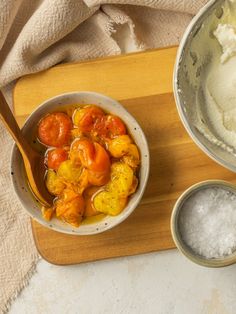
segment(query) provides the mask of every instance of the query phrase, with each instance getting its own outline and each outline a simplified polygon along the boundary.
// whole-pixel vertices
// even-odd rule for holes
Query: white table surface
[[[18,297],[11,307],[10,314],[115,314],[218,314],[236,314],[236,265],[220,269],[209,269],[196,265],[189,261],[176,250],[170,250],[162,252],[108,260],[65,267],[52,265],[43,260],[38,263],[36,272],[33,276],[29,284]],[[116,36],[117,41],[121,41],[122,52],[134,51],[134,47],[127,35],[127,29],[123,26]]]
[[[36,273],[32,278],[29,285],[23,291],[14,303],[11,309],[10,314],[92,314],[164,314],[232,314],[236,313],[236,265],[218,269],[209,269],[194,264],[181,255],[176,249],[168,251],[108,260],[64,267],[52,265],[43,260],[39,262]]]

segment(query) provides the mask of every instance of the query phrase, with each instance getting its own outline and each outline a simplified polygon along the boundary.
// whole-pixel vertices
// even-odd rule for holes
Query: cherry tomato
[[[104,116],[104,112],[99,108],[95,106],[89,106],[87,107],[86,107],[76,110],[73,120],[74,120],[74,124],[83,132],[90,132],[93,128],[96,121],[102,119]]]
[[[94,143],[91,141],[87,139],[80,139],[82,140],[77,140],[72,144],[71,151],[77,151],[78,153],[78,157],[80,160],[82,165],[86,168],[92,171],[97,172],[109,172],[110,168],[110,159],[108,154],[104,148],[99,144],[95,142]]]
[[[82,140],[77,140],[72,144],[71,151],[71,156],[73,156],[73,160],[77,163],[81,163],[88,171],[88,182],[93,185],[100,186],[105,184],[109,181],[110,175],[110,159],[108,154],[104,148],[99,144],[95,142],[95,143],[87,139],[80,139]]]
[[[85,208],[84,217],[89,217],[94,216],[99,214],[100,213],[96,211],[93,205],[93,198],[97,191],[99,191],[100,187],[96,187],[92,186],[94,187],[89,187],[89,188],[85,190],[84,196],[85,204]]]
[[[59,147],[68,144],[70,140],[71,132],[72,126],[73,128],[72,122],[69,116],[64,113],[52,113],[45,116],[40,122],[38,128],[38,136],[40,141],[44,144],[48,146]]]
[[[77,197],[72,199],[68,202],[60,199],[56,202],[55,201],[56,209],[56,213],[57,217],[74,226],[77,227],[79,226],[81,221],[82,221],[83,216],[85,207],[85,203],[83,198],[81,195],[77,195]]]
[[[105,124],[106,136],[109,138],[113,138],[117,136],[126,134],[126,128],[124,124],[120,118],[116,116],[112,115],[107,115],[106,117]]]
[[[103,139],[111,139],[116,137],[122,135],[126,134],[126,128],[124,124],[120,118],[116,116],[112,115],[106,115],[101,119],[97,120],[91,132],[93,136],[98,136]]]
[[[91,185],[98,186],[102,186],[106,184],[110,179],[110,172],[107,171],[103,172],[97,172],[89,170],[88,173],[88,181]]]
[[[61,148],[54,148],[56,149],[49,150],[46,157],[47,164],[49,169],[59,170],[58,169],[59,167],[62,162],[67,160],[68,158],[68,153],[65,149]]]

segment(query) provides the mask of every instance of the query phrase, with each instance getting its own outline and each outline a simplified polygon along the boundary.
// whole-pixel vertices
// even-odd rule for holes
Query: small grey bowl
[[[140,150],[141,164],[139,175],[139,184],[136,192],[131,196],[127,205],[123,211],[118,216],[107,216],[100,221],[89,224],[83,224],[77,228],[63,222],[58,219],[54,218],[50,222],[43,220],[40,209],[41,205],[36,200],[32,194],[27,181],[22,159],[19,151],[14,144],[11,159],[12,180],[15,191],[22,204],[30,216],[44,226],[59,232],[76,235],[88,235],[100,233],[112,228],[119,224],[123,221],[132,213],[139,203],[143,194],[148,180],[150,160],[147,140],[139,124],[129,112],[119,103],[115,100],[104,95],[93,92],[73,92],[62,94],[47,100],[34,111],[28,118],[22,129],[23,134],[32,142],[32,135],[36,131],[38,122],[44,115],[55,110],[59,110],[61,106],[72,104],[95,104],[108,112],[118,116],[124,121],[130,133]]]
[[[221,187],[234,193],[236,193],[236,186],[228,182],[221,180],[206,180],[208,181],[203,181],[194,185],[189,188],[180,196],[176,202],[172,212],[171,219],[171,231],[173,239],[178,249],[182,253],[189,259],[197,264],[208,267],[222,267],[230,265],[236,263],[236,250],[233,254],[220,258],[213,258],[209,259],[195,253],[183,240],[181,236],[179,218],[181,210],[186,200],[192,195],[198,191],[202,189],[213,187]]]

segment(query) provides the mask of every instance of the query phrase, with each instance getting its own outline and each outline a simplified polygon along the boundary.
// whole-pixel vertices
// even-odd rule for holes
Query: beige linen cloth
[[[177,44],[184,30],[192,17],[207,0],[201,0],[196,1],[186,0],[74,0],[0,0],[0,88],[10,91],[15,80],[25,74],[39,71],[50,67],[60,62],[70,62],[107,55],[113,55],[122,53],[124,48],[120,41],[120,37],[125,28],[133,47],[137,50]],[[28,282],[31,275],[34,271],[38,256],[33,241],[28,217],[14,194],[11,184],[9,166],[9,156],[13,142],[0,124],[0,144],[1,148],[0,169],[0,303],[0,313],[6,312],[9,308],[11,302]]]

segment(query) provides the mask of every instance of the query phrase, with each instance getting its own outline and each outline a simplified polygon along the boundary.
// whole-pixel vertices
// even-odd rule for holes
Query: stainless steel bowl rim
[[[179,46],[176,57],[173,74],[173,88],[174,96],[178,113],[183,124],[186,130],[192,139],[199,147],[204,153],[216,162],[226,168],[236,173],[236,164],[235,166],[229,163],[218,156],[214,152],[210,151],[208,147],[199,140],[197,136],[193,132],[190,127],[184,112],[178,90],[178,77],[179,65],[181,61],[182,55],[184,49],[189,36],[191,33],[194,27],[198,21],[218,0],[211,0],[202,8],[200,10],[192,20],[186,29]]]

